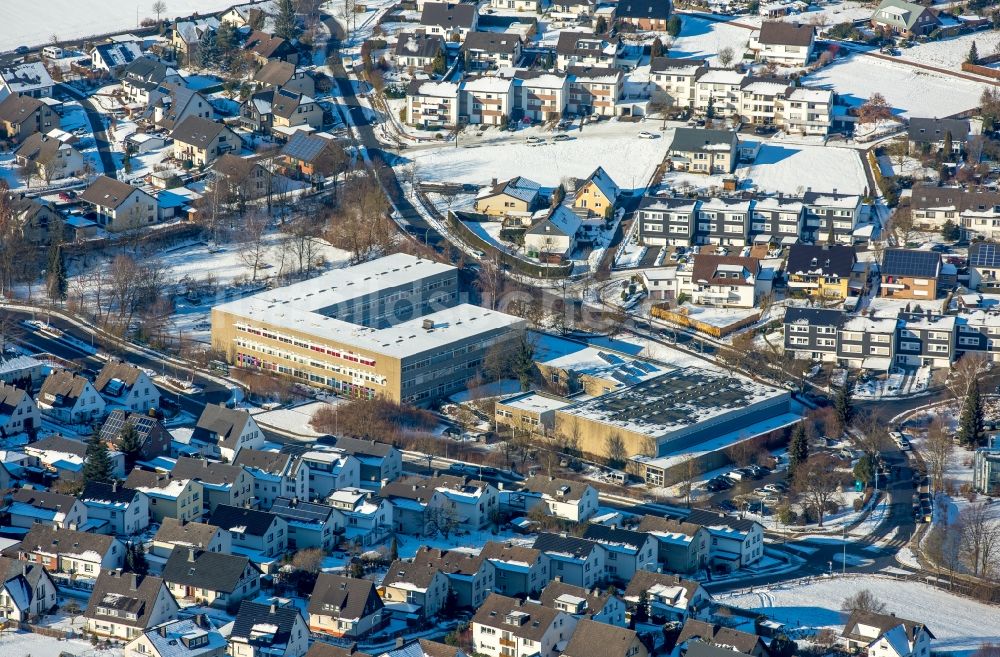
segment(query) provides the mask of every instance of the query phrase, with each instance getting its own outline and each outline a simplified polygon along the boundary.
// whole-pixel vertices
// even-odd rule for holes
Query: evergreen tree
[[[603,34],[607,31],[608,27],[606,18],[603,16],[599,16],[595,24],[594,31],[595,34]]]
[[[834,410],[841,427],[846,430],[851,421],[853,412],[850,385],[849,379],[845,379],[844,384],[837,388],[834,400]]]
[[[443,75],[447,69],[446,59],[443,52],[439,51],[435,56],[432,63],[432,72],[437,75]]]
[[[394,535],[390,543],[389,558],[391,561],[395,561],[399,559],[398,545],[397,540]]]
[[[659,37],[656,37],[652,43],[650,47],[650,57],[652,58],[659,57],[663,55],[663,46],[662,42]]]
[[[205,69],[214,67],[218,63],[219,57],[219,51],[217,45],[217,39],[215,31],[211,30],[206,30],[200,41],[198,51],[199,61],[199,65]]]
[[[715,112],[714,103],[714,98],[710,96],[705,115],[708,120],[714,119]]]
[[[853,474],[856,480],[860,481],[866,485],[872,482],[875,477],[875,466],[872,457],[866,453],[858,461],[853,470]]]
[[[961,231],[958,225],[949,218],[942,227],[941,233],[943,238],[950,241],[958,241],[961,237]]]
[[[148,574],[149,568],[148,563],[146,559],[144,546],[140,540],[134,543],[130,541],[126,546],[124,571],[131,572],[141,576]]]
[[[983,430],[983,409],[981,396],[977,381],[970,387],[963,405],[960,416],[957,437],[960,444],[969,448],[978,446]]]
[[[967,62],[971,64],[975,64],[979,62],[979,57],[976,43],[974,40],[970,48],[967,58]]]
[[[944,157],[950,159],[953,149],[953,139],[952,134],[949,129],[945,134],[943,142],[943,146],[942,151]]]
[[[275,18],[274,35],[290,41],[296,38],[299,33],[294,6],[292,0],[279,0],[278,5],[278,12]]]
[[[238,35],[235,27],[232,23],[226,22],[222,22],[217,30],[215,39],[218,52],[222,59],[226,60],[233,50],[235,50],[238,44]]]
[[[807,460],[809,455],[807,434],[802,423],[797,423],[793,429],[791,434],[788,453],[789,463],[789,470],[794,477],[796,467]]]
[[[48,261],[47,289],[50,298],[58,300],[65,300],[67,293],[67,280],[65,267],[64,254],[57,236],[49,248]]]
[[[522,336],[517,345],[512,368],[518,379],[522,390],[525,391],[529,390],[535,377],[534,349],[531,343],[523,336]]]
[[[139,458],[142,445],[140,436],[133,422],[127,422],[125,426],[119,434],[119,444],[118,449],[123,454],[125,462],[126,470],[130,472],[135,463]]]
[[[551,207],[556,207],[562,203],[565,197],[565,187],[561,184],[555,188],[551,196]]]
[[[682,23],[680,17],[675,14],[669,18],[667,25],[667,31],[670,36],[675,38],[679,36],[682,28]]]
[[[89,483],[93,482],[112,483],[112,465],[108,449],[105,444],[95,432],[88,443],[82,473],[84,482]]]
[[[639,623],[646,623],[649,619],[648,609],[649,601],[648,590],[642,590],[636,607],[634,613],[632,614],[633,628]]]

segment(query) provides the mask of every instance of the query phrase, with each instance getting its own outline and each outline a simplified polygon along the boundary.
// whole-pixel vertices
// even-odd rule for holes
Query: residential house
[[[927,35],[939,27],[942,23],[935,12],[926,6],[903,0],[882,0],[871,16],[871,23],[873,27],[885,29],[892,33],[905,37]]]
[[[980,290],[985,292],[992,291],[1000,286],[997,281],[1000,276],[1000,251],[996,242],[988,241],[979,241],[971,243],[968,252],[969,290]]]
[[[27,432],[33,432],[41,427],[41,416],[38,408],[31,396],[24,390],[0,381],[0,435],[8,437]]]
[[[309,624],[310,632],[343,638],[357,639],[365,636],[383,627],[387,619],[384,613],[384,605],[375,588],[374,583],[369,580],[352,578],[330,573],[320,573],[308,602]]]
[[[109,73],[116,77],[121,76],[127,66],[133,62],[143,58],[142,51],[138,44],[133,41],[120,41],[117,40],[98,45],[91,49],[89,54],[92,68]]]
[[[210,164],[221,155],[234,151],[238,152],[241,147],[241,139],[235,132],[221,123],[195,116],[189,116],[176,126],[170,136],[174,140],[173,157],[182,162],[189,162],[194,166],[202,167]]]
[[[892,366],[897,336],[898,318],[856,316],[844,320],[837,336],[837,361],[849,367],[857,367],[868,370],[888,371]]]
[[[495,523],[498,512],[498,491],[491,483],[470,478],[442,475],[428,479],[427,486],[434,489],[427,503],[428,511],[432,513],[431,522],[454,522],[456,526],[469,529],[481,529]]]
[[[547,210],[541,210],[535,214],[537,218],[526,230],[524,236],[524,247],[527,254],[545,261],[553,260],[558,261],[571,256],[576,247],[582,224],[580,217],[565,205],[560,204]]]
[[[60,117],[49,105],[36,98],[27,95],[11,94],[0,100],[0,139],[16,144],[22,142],[30,136],[39,133],[45,134],[60,127]]]
[[[478,21],[478,10],[477,6],[467,3],[433,2],[424,2],[419,23],[427,34],[440,36],[448,41],[464,41],[468,34],[477,31]]]
[[[621,69],[589,66],[574,65],[567,68],[569,87],[568,111],[581,116],[596,115],[610,117],[617,115],[618,101],[622,96],[624,74]]]
[[[343,513],[329,505],[308,502],[300,498],[277,497],[270,508],[270,512],[284,520],[288,526],[288,551],[316,548],[326,551],[332,550],[344,530],[346,519]]]
[[[270,60],[254,73],[253,79],[257,84],[274,89],[282,89],[311,97],[315,97],[315,81],[309,73],[290,62],[279,60]]]
[[[811,297],[841,299],[846,299],[852,292],[851,285],[851,275],[857,260],[855,249],[851,246],[826,244],[820,245],[792,244],[785,265],[785,271],[788,287]],[[855,294],[859,291],[853,290]]]
[[[203,505],[206,510],[213,511],[219,504],[227,504],[233,506],[242,506],[253,503],[252,477],[244,468],[234,465],[212,462],[202,459],[180,456],[170,474],[177,479],[193,479],[198,481],[204,486]]]
[[[668,151],[668,157],[672,167],[678,170],[709,174],[732,173],[738,160],[737,153],[738,138],[736,132],[727,130],[688,128],[677,128]]]
[[[717,623],[711,623],[690,617],[685,622],[675,644],[680,647],[683,655],[687,642],[698,642],[731,650],[753,657],[770,657],[771,653],[766,642],[762,637],[755,634],[739,630]]]
[[[54,83],[43,62],[35,61],[0,67],[0,102],[10,95],[21,95],[36,98],[51,97]]]
[[[794,87],[779,101],[775,123],[787,132],[808,135],[826,135],[830,132],[834,117],[833,110],[835,102],[835,93],[829,89]]]
[[[804,220],[804,205],[800,199],[779,195],[756,199],[750,229],[752,242],[779,245],[793,245],[797,243],[801,234]]]
[[[552,579],[559,577],[561,581],[588,589],[600,585],[605,581],[607,556],[605,547],[599,543],[567,535],[542,532],[537,537],[532,547],[544,553],[549,560],[549,575]]]
[[[231,200],[238,207],[243,207],[250,201],[265,197],[271,187],[270,182],[271,175],[258,160],[243,157],[227,152],[215,160],[211,166],[210,183],[209,188],[214,190],[217,185],[223,199]]]
[[[769,294],[771,287],[770,270],[762,269],[759,259],[751,257],[727,256],[702,253],[695,255],[692,265],[677,269],[677,294],[687,294],[693,304],[726,307],[754,308],[764,294]]]
[[[4,550],[3,555],[43,565],[51,573],[69,573],[81,578],[94,579],[105,569],[113,569],[122,567],[126,548],[119,540],[111,536],[52,526],[39,523],[31,526],[20,545]]]
[[[917,183],[912,187],[911,210],[914,221],[919,225],[939,229],[948,221],[988,239],[996,239],[991,234],[993,229],[1000,225],[1000,214],[996,211],[1000,205],[1000,192],[982,188],[968,189],[955,186],[945,186],[935,183]]]
[[[256,597],[259,591],[260,570],[245,556],[215,552],[193,547],[179,547],[172,551],[164,566],[162,576],[170,591],[176,599],[223,608],[233,609],[242,600]]]
[[[48,134],[37,132],[28,136],[16,150],[15,161],[19,167],[35,167],[36,175],[48,182],[81,175],[85,165],[84,157],[78,149],[66,138],[70,135],[53,131]]]
[[[55,582],[43,566],[6,557],[0,557],[0,611],[7,620],[18,622],[29,622],[53,610],[57,602],[57,588]]]
[[[549,476],[535,475],[524,482],[524,486],[527,490],[540,494],[548,515],[576,522],[586,521],[597,512],[599,504],[598,491],[588,483],[557,478]]]
[[[765,78],[746,76],[739,87],[738,113],[742,121],[747,125],[762,126],[772,126],[780,123],[780,109],[783,101],[791,91],[792,87],[787,79],[779,78]]]
[[[638,235],[644,245],[656,247],[661,246],[692,246],[697,242],[696,233],[697,221],[701,204],[701,200],[683,197],[645,196],[640,200],[635,216],[638,227]],[[672,296],[665,294],[658,298]]]
[[[128,102],[145,106],[149,104],[156,89],[166,84],[183,85],[183,79],[174,68],[151,56],[142,56],[134,59],[125,66],[120,78],[123,92]]]
[[[565,643],[569,641],[578,623],[575,617],[565,612],[530,602],[524,602],[518,599],[492,593],[477,610],[471,621],[472,641],[475,652],[490,657],[557,657]]]
[[[613,215],[621,190],[603,168],[599,166],[590,176],[577,184],[573,197],[572,207],[577,214],[587,218],[610,219]],[[587,228],[587,220],[585,219],[584,223]]]
[[[591,32],[571,31],[567,30],[559,33],[556,49],[556,64],[557,68],[564,71],[574,66],[614,68],[618,65],[618,57],[624,52],[624,47],[619,38],[608,34],[596,35]]]
[[[283,38],[277,36],[273,36],[255,29],[247,38],[243,45],[243,49],[251,54],[258,65],[262,67],[271,61],[279,60],[297,64],[299,59],[298,52],[294,45]]]
[[[893,614],[885,614],[858,610],[852,612],[840,636],[840,640],[850,651],[860,651],[871,657],[878,655],[890,657],[925,657],[930,654],[930,641],[936,637],[927,626],[922,623],[898,617]]]
[[[740,112],[741,88],[746,77],[744,73],[730,69],[708,69],[700,74],[695,81],[695,95],[693,108],[698,113],[706,116],[711,113],[712,117],[721,118],[733,117]]]
[[[459,119],[459,84],[452,82],[438,82],[426,80],[412,80],[407,87],[407,102],[406,123],[426,129],[442,129],[457,126]]]
[[[647,616],[657,622],[686,621],[689,617],[696,616],[711,605],[712,599],[699,582],[682,578],[676,575],[659,573],[639,569],[634,575],[624,592],[625,601],[633,606],[641,603],[644,594],[648,605]]]
[[[150,115],[153,122],[158,128],[171,132],[189,118],[194,117],[209,121],[215,120],[215,109],[204,95],[179,83],[166,82],[150,93]]]
[[[82,527],[87,523],[87,507],[76,497],[49,491],[22,488],[12,491],[6,510],[10,526],[28,529],[38,523],[58,528],[75,529]]]
[[[526,70],[516,70],[514,74],[514,87],[515,105],[525,118],[538,123],[560,118],[568,105],[568,76],[562,73]]]
[[[530,217],[538,208],[541,201],[540,184],[521,175],[502,182],[497,182],[495,178],[491,185],[480,192],[475,201],[475,212],[493,217],[502,218],[510,217],[522,221]]]
[[[81,495],[81,499],[86,506],[88,518],[91,523],[103,521],[107,527],[107,532],[120,536],[129,536],[137,534],[149,527],[149,498],[142,492],[122,486],[115,481],[110,484],[97,482],[88,482]]]
[[[494,566],[494,592],[510,596],[536,596],[549,582],[549,561],[540,550],[532,548],[495,541],[489,541],[483,546],[480,555]]]
[[[764,20],[760,28],[751,35],[750,50],[754,52],[755,60],[790,66],[806,66],[812,57],[815,40],[815,27],[811,25],[801,25],[790,22]]]
[[[222,554],[231,554],[232,546],[231,534],[226,530],[217,526],[198,521],[184,521],[169,517],[165,517],[153,539],[149,555],[163,560],[163,564],[178,547],[185,553],[189,547]]]
[[[512,33],[499,32],[471,32],[466,37],[460,51],[464,54],[466,70],[473,71],[480,71],[517,66],[521,58],[522,48],[522,41],[520,36]],[[397,59],[400,51],[397,46]]]
[[[696,639],[685,642],[683,649],[683,657],[751,657],[729,646],[716,645]]]
[[[125,362],[110,362],[104,365],[94,382],[94,388],[105,398],[107,408],[122,407],[127,410],[145,413],[159,408],[160,393],[146,372],[135,366]]]
[[[295,131],[281,150],[281,155],[284,174],[292,178],[308,180],[317,188],[322,188],[327,178],[336,178],[347,165],[347,158],[341,146],[326,133],[313,135],[300,131]]]
[[[491,562],[481,555],[475,555],[462,551],[423,547],[419,549],[412,560],[414,566],[428,570],[438,570],[448,577],[451,596],[458,607],[474,609],[479,607],[490,592],[494,590],[495,568]]]
[[[54,479],[77,480],[81,478],[84,460],[86,455],[87,444],[79,440],[69,439],[59,435],[53,435],[26,445],[22,449],[28,455],[36,459],[41,467],[52,473]],[[124,477],[124,456],[119,452],[110,452],[109,456],[112,466],[112,476],[117,477]]]
[[[117,232],[147,226],[156,223],[158,216],[157,202],[155,198],[143,190],[124,182],[104,176],[98,176],[78,198],[91,207],[96,223],[111,232]]]
[[[479,77],[466,77],[462,82],[459,89],[460,115],[471,124],[477,124],[499,126],[506,124],[512,110],[512,95],[513,83],[512,79],[496,76],[483,76]]]
[[[668,23],[672,10],[672,0],[620,0],[617,5],[615,15],[617,19],[623,23],[634,26],[638,31],[666,32]]]
[[[937,314],[930,309],[921,309],[919,307],[911,311],[907,309],[896,314],[898,320],[894,360],[896,364],[913,367],[950,367],[957,357],[956,334],[957,316]]]
[[[971,124],[968,119],[930,118],[912,117],[909,121],[907,129],[907,141],[910,154],[917,155],[923,152],[940,152],[944,150],[947,143],[950,142],[951,153],[944,153],[945,158],[959,155],[964,151],[966,143],[971,132]]]
[[[200,521],[203,515],[203,502],[204,490],[201,481],[176,477],[170,473],[154,472],[134,468],[125,481],[125,486],[143,492],[148,499],[150,518],[152,522],[161,524],[170,519],[181,522]]]
[[[666,106],[685,107],[691,107],[695,104],[696,92],[696,81],[699,76],[708,70],[707,61],[702,59],[655,57],[650,61],[650,80],[662,95],[660,99]]]
[[[760,561],[764,555],[764,547],[763,526],[753,519],[741,519],[712,511],[694,510],[686,518],[686,522],[703,525],[710,533],[709,560],[719,570],[733,570],[746,567]]]
[[[608,589],[602,591],[596,588],[589,590],[556,580],[548,583],[538,597],[539,602],[544,606],[571,614],[579,620],[588,620],[623,628],[627,625],[625,604],[615,591]]]
[[[232,657],[303,657],[308,649],[309,639],[309,631],[306,622],[298,608],[291,604],[284,605],[266,604],[244,600],[240,606],[228,638],[229,647],[228,654]]]
[[[41,361],[33,357],[22,355],[6,355],[0,355],[0,382],[11,384],[24,389],[34,388],[43,381],[43,365]]]
[[[222,404],[207,404],[201,413],[192,436],[192,442],[214,446],[217,454],[223,459],[233,463],[243,448],[259,449],[264,446],[265,440],[261,431],[249,413],[241,409],[231,409]]]
[[[221,504],[212,509],[210,523],[229,531],[232,538],[233,553],[246,554],[256,560],[258,556],[273,558],[280,557],[287,552],[287,522],[276,515],[269,512]]]
[[[427,620],[436,616],[446,604],[449,590],[449,578],[439,570],[422,568],[407,561],[396,560],[389,567],[388,572],[383,579],[381,597],[389,611],[398,610],[408,614],[415,614]]]
[[[941,256],[938,252],[899,248],[885,249],[880,269],[880,296],[886,297],[932,301],[937,297],[937,287],[941,269]]]
[[[605,548],[605,572],[610,581],[628,582],[637,570],[656,570],[658,553],[657,541],[651,535],[626,529],[591,523],[587,525],[583,535],[584,539],[598,543]]]
[[[374,496],[371,491],[358,488],[350,488],[334,492],[328,499],[329,503],[344,514],[345,538],[355,541],[362,545],[374,545],[384,539],[393,527],[394,506],[388,499]]]
[[[647,533],[655,539],[657,544],[657,561],[664,571],[685,574],[691,574],[706,567],[709,561],[709,547],[710,535],[704,527],[696,524],[670,518],[648,515],[644,515],[638,527],[638,531]]]
[[[610,626],[604,623],[593,620],[584,619],[578,623],[572,637],[562,654],[567,657],[648,657],[650,652],[634,630],[623,627]]]
[[[807,191],[803,196],[805,207],[805,221],[802,237],[803,241],[819,242],[824,241],[830,242],[831,231],[835,243],[853,244],[855,240],[855,231],[860,225],[867,214],[867,209],[860,195],[838,193],[835,188],[831,193]]]
[[[836,309],[797,307],[788,307],[784,319],[784,350],[795,358],[831,362],[838,361],[838,334],[845,321],[846,316],[844,311]]]
[[[520,12],[537,13],[542,5],[541,0],[490,0],[490,7],[497,9],[503,9],[514,10]]]
[[[200,45],[207,34],[216,32],[220,24],[219,20],[212,16],[201,18],[195,18],[176,22],[170,35],[170,42],[176,60],[188,66],[198,63]]]
[[[278,88],[260,91],[252,95],[241,107],[240,121],[243,126],[256,132],[277,134],[286,138],[301,130],[309,131],[323,128],[323,111],[313,98],[287,89]]]
[[[598,3],[594,0],[555,0],[549,4],[550,10],[554,16],[561,18],[580,19],[587,19],[594,15]]]
[[[220,22],[224,23],[228,23],[237,28],[252,28],[263,24],[267,16],[263,9],[252,5],[237,5],[224,12],[220,17]]]
[[[134,432],[140,446],[138,454],[139,460],[150,460],[160,456],[170,455],[171,445],[171,438],[169,433],[161,422],[156,418],[144,413],[116,409],[109,414],[100,429],[99,436],[111,449],[117,450],[121,447],[122,437],[128,432]]]
[[[40,202],[39,200],[26,196],[21,192],[7,192],[7,206],[13,218],[13,228],[20,237],[33,244],[46,244],[51,242],[53,236],[61,237],[67,232],[63,216],[51,203]],[[3,367],[0,363],[0,378],[2,378]],[[66,239],[74,239],[67,234]],[[40,370],[35,378],[40,378]]]
[[[397,448],[390,444],[369,439],[360,439],[345,437],[340,437],[336,439],[336,449],[357,459],[360,463],[359,473],[360,479],[360,486],[377,489],[385,482],[394,480],[402,475],[402,454]]]
[[[417,31],[415,32],[405,32],[398,34],[394,53],[396,65],[401,68],[414,68],[430,72],[438,59],[444,64],[445,41],[441,36]]]
[[[324,448],[311,450],[302,454],[299,458],[301,468],[306,468],[308,477],[307,499],[325,499],[336,491],[358,487],[360,483],[361,460],[339,449]],[[371,491],[365,491],[363,497]]]
[[[190,618],[171,620],[150,628],[129,642],[124,649],[124,657],[224,657],[226,653],[227,641],[207,616],[200,614]]]
[[[233,464],[244,467],[254,479],[254,494],[258,506],[264,510],[269,510],[277,497],[309,499],[309,468],[291,454],[243,448],[237,456]]]
[[[150,575],[140,575],[119,570],[103,570],[98,577],[84,614],[87,631],[97,636],[119,640],[132,640],[152,627],[177,618],[179,607],[161,578]]]
[[[43,383],[36,397],[36,403],[43,414],[47,414],[62,422],[74,424],[83,424],[103,415],[106,403],[87,379],[66,370],[53,370]]]

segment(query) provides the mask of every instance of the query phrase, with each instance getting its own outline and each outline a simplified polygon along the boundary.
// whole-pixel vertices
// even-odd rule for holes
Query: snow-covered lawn
[[[791,193],[799,190],[830,191],[835,189],[840,193],[864,194],[867,182],[861,160],[855,150],[843,148],[815,146],[787,145],[776,145],[768,143],[763,145],[754,163],[748,167],[740,167],[736,174],[745,184],[754,185],[764,191]]]
[[[11,656],[29,657],[58,657],[64,652],[81,657],[121,657],[123,653],[122,648],[104,649],[94,649],[89,642],[81,640],[62,640],[37,634],[21,632],[2,632],[0,636],[0,654]]]
[[[760,611],[793,628],[813,629],[830,628],[841,629],[847,618],[840,610],[842,600],[860,590],[869,589],[877,599],[885,603],[888,610],[903,618],[926,623],[937,638],[931,643],[933,649],[959,655],[975,651],[983,642],[1000,642],[1000,607],[988,605],[948,593],[923,583],[900,581],[889,578],[867,575],[862,577],[846,577],[822,578],[802,583],[755,589],[753,593],[722,597],[722,601],[739,607]]]
[[[733,62],[738,62],[746,50],[751,31],[743,27],[735,26],[690,15],[682,15],[682,32],[673,42],[669,49],[670,56],[684,58],[706,58],[713,67],[720,65],[717,54],[726,47],[732,48],[734,55]]]
[[[852,105],[860,105],[875,92],[882,93],[898,115],[909,117],[916,116],[920,117],[947,116],[978,106],[980,97],[986,85],[864,55],[854,54],[816,72],[804,78],[804,84],[829,88],[835,91],[843,100]]]
[[[655,168],[662,160],[672,137],[672,130],[667,130],[657,139],[641,139],[636,136],[641,130],[656,132],[660,123],[639,122],[633,123],[612,120],[595,124],[588,124],[582,132],[575,131],[568,133],[572,138],[562,142],[551,142],[552,135],[537,128],[520,130],[512,135],[492,129],[483,138],[460,137],[460,148],[450,144],[438,148],[412,149],[404,155],[416,163],[419,180],[488,185],[493,178],[503,180],[519,175],[524,175],[547,187],[555,187],[566,177],[585,178],[601,165],[622,189],[643,188]],[[544,136],[548,143],[538,146],[527,146],[526,138],[532,135]]]
[[[0,24],[8,27],[0,31],[0,50],[11,50],[21,45],[40,46],[50,42],[54,33],[61,40],[105,34],[115,30],[127,31],[136,27],[137,20],[155,17],[155,12],[151,11],[152,2],[148,0],[57,0],[4,0],[0,5]],[[161,18],[170,18],[190,15],[196,12],[204,14],[225,9],[234,3],[230,0],[171,0],[166,3],[167,9]]]
[[[992,31],[980,31],[973,33],[947,39],[920,44],[901,51],[900,58],[940,67],[952,69],[957,71],[961,69],[961,64],[966,60],[971,47],[974,42],[981,57],[995,53],[1000,45],[1000,32]]]
[[[310,423],[314,415],[321,409],[327,406],[327,402],[316,401],[289,408],[285,408],[262,412],[254,415],[255,420],[259,425],[305,436],[317,437],[324,434],[312,430]],[[331,399],[331,403],[339,403],[338,399]]]

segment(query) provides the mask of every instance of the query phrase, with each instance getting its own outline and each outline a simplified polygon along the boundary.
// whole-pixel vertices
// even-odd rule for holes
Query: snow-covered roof
[[[827,103],[832,103],[833,99],[833,91],[831,90],[803,87],[797,87],[788,96],[788,100],[793,101]]]
[[[469,78],[462,82],[461,89],[469,92],[492,93],[509,93],[512,87],[512,80],[495,76],[484,76],[475,78]]]

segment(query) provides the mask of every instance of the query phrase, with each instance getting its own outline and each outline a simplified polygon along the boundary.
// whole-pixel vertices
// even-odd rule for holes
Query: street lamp
[[[842,568],[842,574],[846,575],[846,524],[843,528],[843,547]]]

